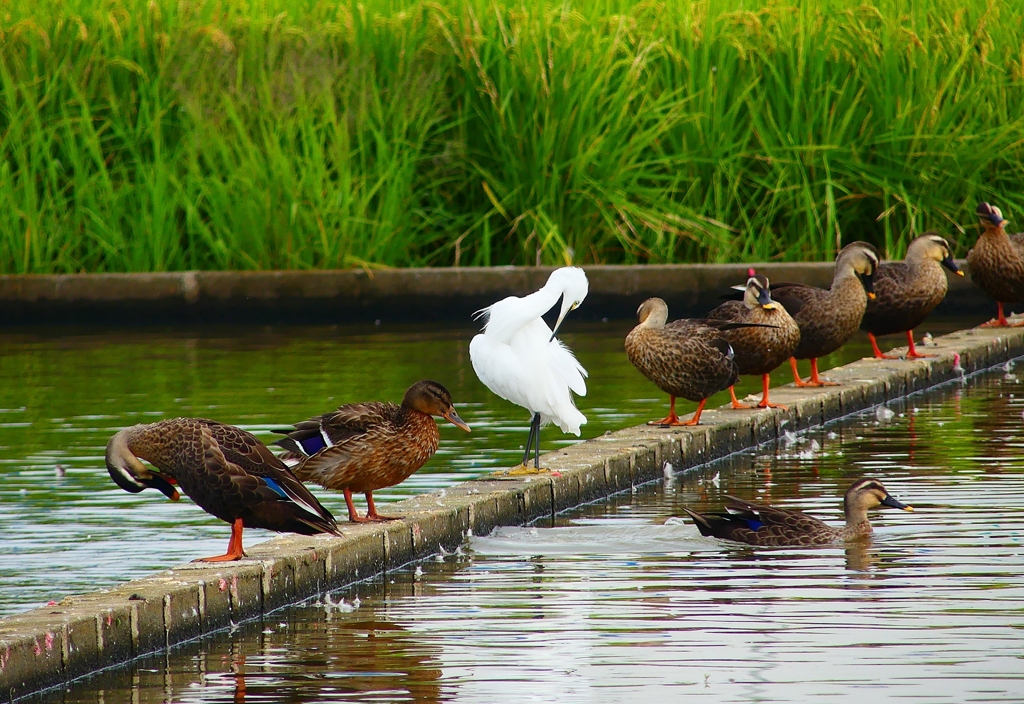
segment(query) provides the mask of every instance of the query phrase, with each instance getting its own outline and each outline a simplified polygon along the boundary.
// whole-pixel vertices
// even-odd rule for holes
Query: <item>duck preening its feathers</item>
[[[194,418],[177,418],[124,428],[110,439],[106,452],[106,464],[111,477],[122,488],[134,494],[152,486],[174,500],[178,496],[172,485],[176,484],[199,506],[216,517],[232,524],[232,535],[227,553],[204,561],[236,560],[243,557],[242,530],[246,527],[310,535],[320,533],[341,535],[333,516],[272,452],[250,433],[239,428],[209,420]],[[157,471],[150,470],[141,460],[147,460]]]

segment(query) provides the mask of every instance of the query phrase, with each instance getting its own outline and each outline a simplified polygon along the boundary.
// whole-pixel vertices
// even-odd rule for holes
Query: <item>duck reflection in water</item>
[[[181,701],[178,696],[201,682],[211,697],[205,701],[278,701],[284,689],[289,692],[288,701],[314,702],[343,697],[386,697],[388,701],[437,702],[451,699],[454,694],[451,684],[442,689],[440,651],[404,627],[369,614],[365,618],[356,612],[325,620],[322,612],[311,615],[312,607],[293,610],[287,621],[254,624],[255,632],[234,641],[212,640],[206,647],[210,649],[194,662],[197,669],[195,673],[164,673],[162,686],[147,682],[148,676],[139,679],[139,701]]]

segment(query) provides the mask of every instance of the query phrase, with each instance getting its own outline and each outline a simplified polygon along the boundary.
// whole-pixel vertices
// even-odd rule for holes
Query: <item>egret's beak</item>
[[[457,427],[467,432],[471,432],[470,426],[463,421],[456,411],[454,407],[450,407],[447,413],[443,413],[443,417]]]
[[[951,256],[952,255],[947,255],[940,263],[951,272],[960,276],[964,276],[964,272],[957,267]]]
[[[905,510],[903,511],[913,512],[913,507],[902,503],[891,495],[887,495],[886,498],[881,501],[881,504],[885,506]]]
[[[734,285],[730,287],[733,290],[744,292],[746,291],[746,285]]]
[[[569,306],[563,308],[553,328],[551,337],[549,338],[549,342],[554,339],[561,324],[568,313],[576,308],[578,304],[574,303]]]

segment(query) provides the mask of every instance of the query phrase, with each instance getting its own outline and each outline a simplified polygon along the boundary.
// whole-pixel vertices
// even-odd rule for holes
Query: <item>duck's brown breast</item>
[[[832,289],[808,302],[793,316],[800,328],[801,339],[792,356],[801,359],[817,358],[831,353],[843,346],[858,330],[866,308],[867,296],[862,284],[858,278],[851,276],[834,283]]]
[[[997,301],[1014,303],[1024,301],[1024,234],[1008,235],[1004,233],[985,232],[980,236],[972,250],[968,253],[967,266],[972,282]]]
[[[732,329],[722,333],[723,337],[733,346],[735,356],[734,360],[741,375],[759,375],[769,373],[783,363],[794,352],[800,341],[800,328],[784,308],[768,309],[760,308],[748,309],[742,306],[746,314],[733,320],[740,322],[757,323],[774,327],[756,327]]]
[[[860,328],[879,336],[915,329],[945,297],[948,285],[946,276],[938,262],[928,260],[911,267],[903,263],[882,264],[879,268],[874,280],[875,300],[868,300],[866,309]]]

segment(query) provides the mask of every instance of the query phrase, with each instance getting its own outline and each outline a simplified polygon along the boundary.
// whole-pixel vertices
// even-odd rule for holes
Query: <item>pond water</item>
[[[431,327],[225,328],[183,330],[64,329],[3,333],[0,342],[0,465],[0,616],[144,575],[204,555],[223,553],[230,529],[186,500],[172,504],[156,492],[128,495],[110,482],[102,458],[107,440],[123,426],[183,415],[207,417],[241,426],[271,442],[271,430],[357,400],[400,400],[407,385],[427,377],[447,385],[463,418],[474,427],[469,435],[442,421],[440,451],[423,469],[400,486],[376,494],[381,504],[515,464],[521,456],[529,421],[525,411],[494,396],[476,380],[467,354],[474,327]],[[668,399],[629,364],[621,344],[633,322],[579,323],[569,317],[564,338],[590,372],[589,394],[577,402],[590,421],[583,428],[583,439],[665,415]],[[861,337],[821,362],[825,369],[869,354],[865,338]],[[542,433],[542,449],[579,441],[550,426]],[[973,320],[939,319],[922,327],[936,334],[978,322]],[[341,495],[316,489],[322,501],[339,517],[346,515]],[[744,378],[740,395],[761,390],[758,379]],[[272,532],[246,531],[246,545],[271,537]],[[788,367],[776,372],[774,384],[791,381]],[[689,412],[695,405],[681,400],[680,413]],[[727,394],[718,395],[711,405],[727,402]]]
[[[290,607],[252,623],[75,683],[36,702],[95,704],[114,701],[202,703],[227,702],[651,702],[693,700],[717,702],[869,701],[984,702],[1024,700],[1021,630],[1024,626],[1024,462],[1024,386],[1012,369],[990,373],[766,446],[568,513],[553,527],[504,528],[467,542],[459,550],[308,604]],[[702,537],[691,523],[678,520],[683,505],[701,510],[719,508],[726,494],[800,509],[837,524],[841,517],[841,495],[854,478],[875,476],[916,511],[875,510],[873,539],[850,547],[755,548]]]

